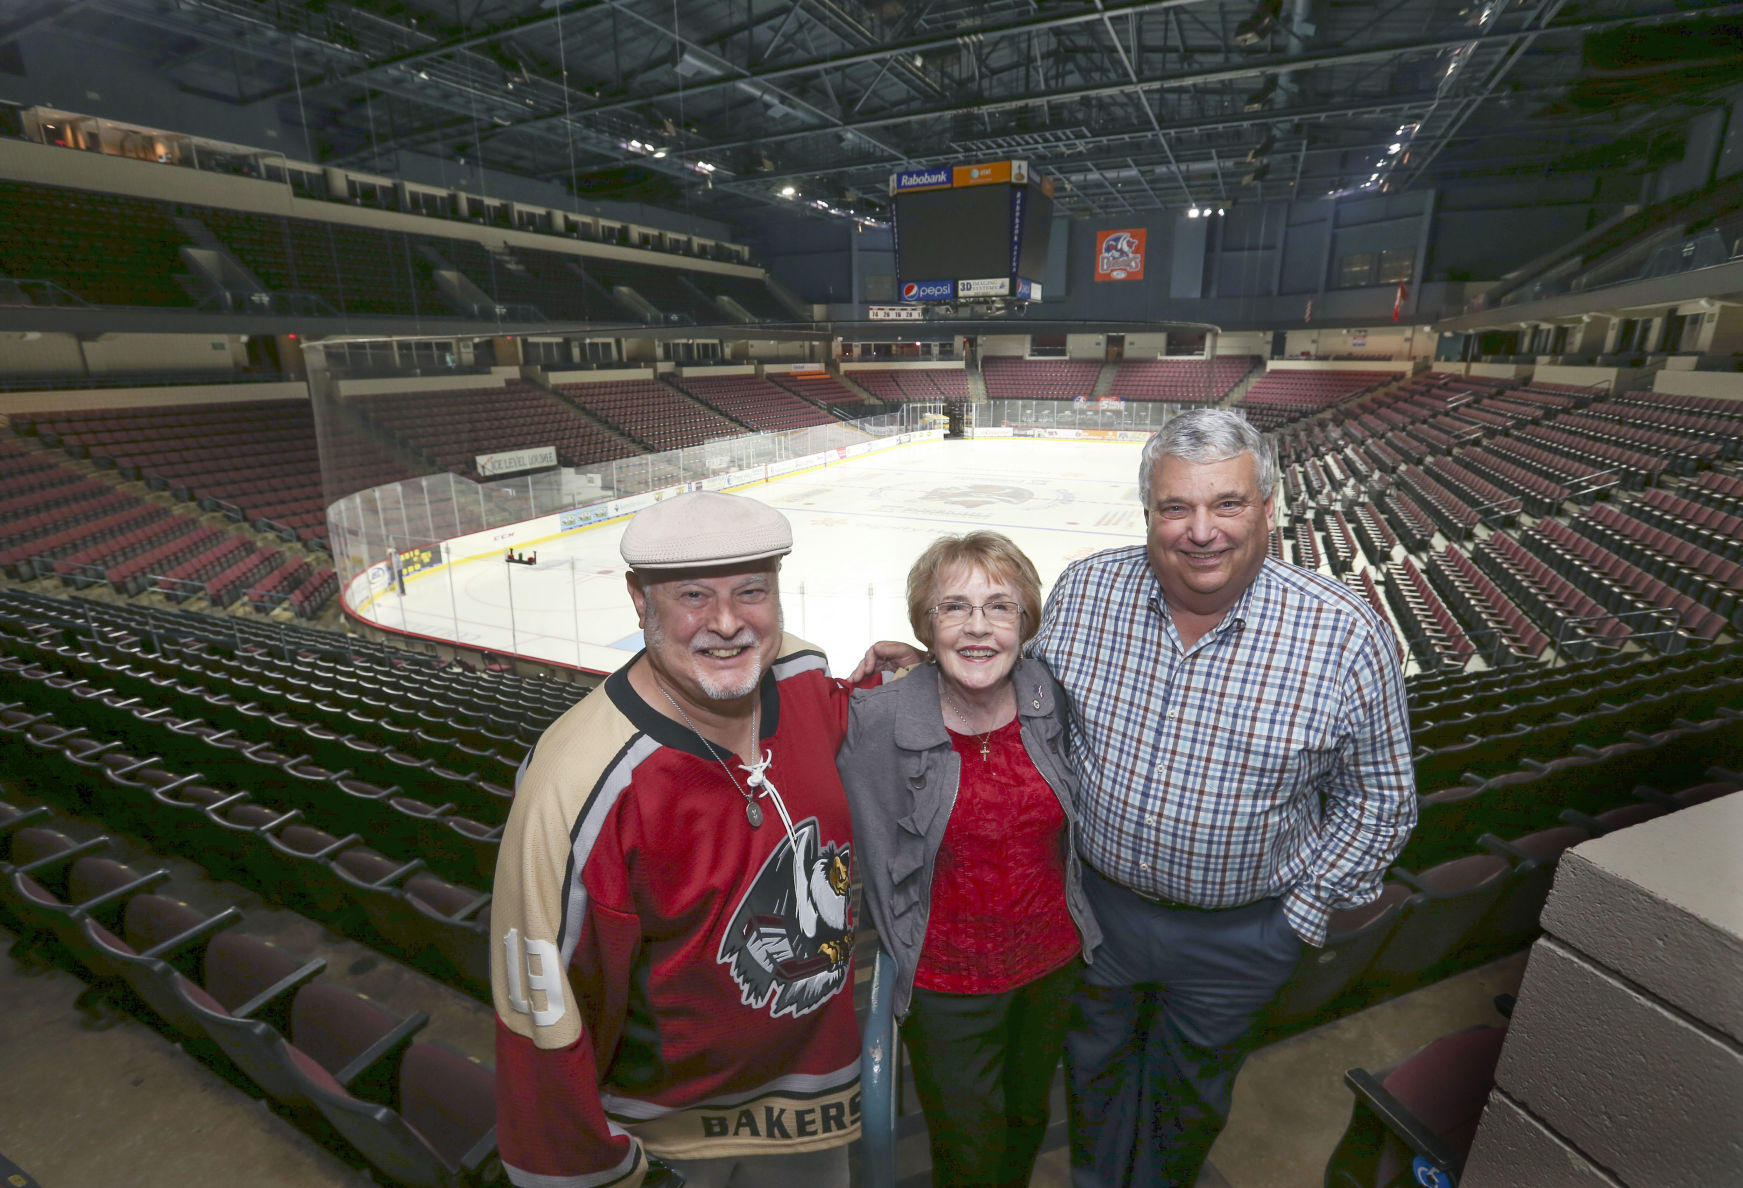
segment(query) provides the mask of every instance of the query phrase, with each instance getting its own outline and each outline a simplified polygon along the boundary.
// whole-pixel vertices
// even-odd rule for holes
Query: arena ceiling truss
[[[304,131],[306,159],[395,175],[401,152],[508,171],[559,183],[583,197],[636,198],[734,220],[761,206],[791,206],[824,218],[884,218],[891,171],[973,159],[1027,158],[1053,179],[1062,209],[1097,216],[1422,187],[1448,175],[1526,177],[1650,166],[1689,115],[1737,79],[1740,4],[1621,0],[441,0],[49,0],[0,29],[0,43],[50,27],[125,48],[180,88],[229,105],[275,104],[284,123]]]

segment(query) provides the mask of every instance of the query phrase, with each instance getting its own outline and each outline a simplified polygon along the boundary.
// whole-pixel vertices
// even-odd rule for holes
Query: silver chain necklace
[[[990,735],[1000,727],[996,726],[984,733],[974,731],[967,716],[940,683],[940,692],[944,701],[956,715],[970,734],[978,734],[979,752],[983,763],[988,761],[990,750]]]
[[[763,812],[751,792],[740,784],[712,742],[701,734],[682,707],[655,676],[654,682],[691,731],[703,744],[745,800],[745,815],[752,828],[759,828],[763,821]],[[753,703],[752,728],[753,749],[760,743],[760,696],[752,694],[758,698]]]

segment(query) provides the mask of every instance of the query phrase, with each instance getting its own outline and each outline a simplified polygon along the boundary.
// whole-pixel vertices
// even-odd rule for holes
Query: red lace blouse
[[[1018,719],[990,734],[988,756],[982,760],[980,736],[949,733],[961,761],[960,788],[937,857],[932,883],[928,924],[914,984],[939,993],[993,994],[1014,989],[1058,968],[1080,951],[1080,942],[1065,901],[1066,818],[1052,789],[1038,772],[1023,746]]]

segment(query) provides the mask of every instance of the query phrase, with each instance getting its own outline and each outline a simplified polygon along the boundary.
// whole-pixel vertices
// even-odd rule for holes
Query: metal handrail
[[[861,1188],[894,1188],[896,1181],[896,1155],[900,1076],[900,1048],[892,1006],[897,971],[893,959],[881,949],[875,957],[871,982],[870,1003],[862,1034],[861,1073]]]

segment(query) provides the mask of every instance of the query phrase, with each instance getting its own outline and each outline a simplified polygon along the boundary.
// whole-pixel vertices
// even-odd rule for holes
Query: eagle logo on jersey
[[[848,898],[851,854],[848,844],[822,842],[816,817],[795,824],[792,844],[779,844],[763,865],[730,918],[716,960],[728,966],[747,1007],[767,1007],[773,1017],[802,1015],[816,1009],[847,984],[853,937]]]

